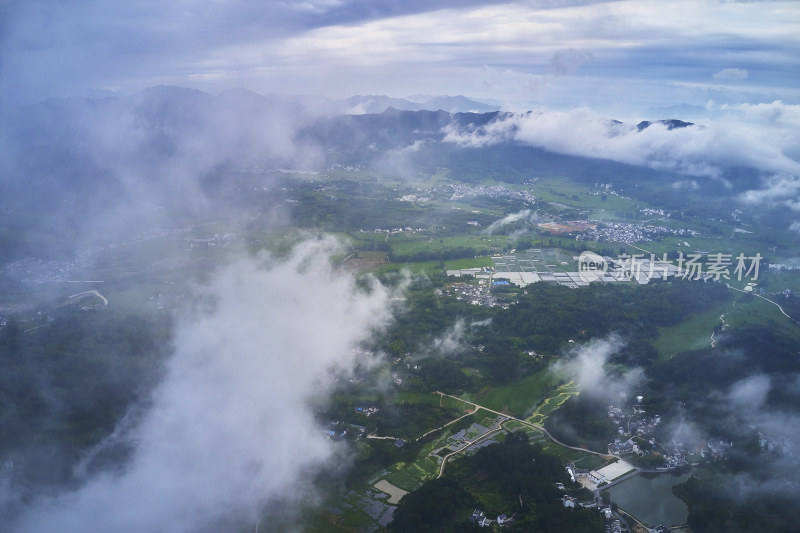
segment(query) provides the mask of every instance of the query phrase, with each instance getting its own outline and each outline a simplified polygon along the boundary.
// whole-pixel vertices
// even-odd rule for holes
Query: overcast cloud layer
[[[654,123],[643,129],[613,121],[588,108],[577,108],[566,111],[540,111],[502,116],[499,120],[480,127],[460,128],[454,125],[447,127],[444,141],[468,147],[478,147],[507,142],[517,142],[564,154],[606,159],[704,178],[720,179],[727,184],[725,169],[740,167],[757,169],[764,174],[763,184],[759,189],[734,191],[744,203],[765,206],[785,205],[800,212],[800,106],[775,101],[766,104],[710,105],[718,117],[714,120],[688,127],[671,129],[666,124]],[[673,187],[697,189],[697,181],[681,180],[673,183]]]
[[[800,146],[800,107],[777,101],[767,104],[726,106],[719,111],[725,114],[712,125],[670,129],[665,124],[655,123],[641,130],[634,125],[614,122],[587,108],[578,108],[563,112],[552,111],[510,115],[478,129],[459,130],[455,127],[449,127],[445,140],[465,146],[478,147],[512,140],[566,154],[610,159],[626,163],[676,171],[691,175],[717,177],[723,167],[744,166],[776,173],[800,173],[800,163],[791,156]]]
[[[313,495],[309,471],[335,458],[336,449],[316,424],[308,401],[326,392],[332,370],[347,371],[355,364],[358,345],[389,320],[389,293],[376,283],[370,292],[357,289],[353,277],[331,270],[330,257],[338,248],[331,240],[301,244],[289,260],[277,264],[267,258],[240,260],[219,272],[202,292],[206,300],[214,302],[213,310],[183,321],[175,336],[175,353],[170,361],[168,375],[154,394],[153,405],[142,421],[123,435],[134,447],[133,457],[120,473],[97,475],[76,492],[36,503],[13,530],[32,533],[53,530],[75,533],[91,531],[140,532],[170,532],[231,531],[229,520],[258,519],[260,506],[276,498],[302,499],[306,504]]]
[[[0,11],[0,88],[5,99],[137,90],[157,84],[177,84],[216,92],[239,85],[260,92],[320,93],[336,97],[369,93],[403,96],[419,93],[462,94],[497,99],[508,106],[525,109],[542,104],[563,107],[590,106],[604,113],[641,114],[650,107],[701,106],[710,100],[722,103],[798,102],[797,74],[800,70],[800,6],[795,2],[723,2],[714,0],[624,1],[539,0],[510,2],[440,0],[404,2],[341,0],[254,3],[242,0],[186,2],[105,2],[98,0],[53,1],[35,0],[4,3]]]

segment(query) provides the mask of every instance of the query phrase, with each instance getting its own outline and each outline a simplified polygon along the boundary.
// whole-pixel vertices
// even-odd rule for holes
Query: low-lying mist
[[[623,348],[625,343],[619,335],[611,334],[604,338],[595,338],[585,344],[576,346],[570,350],[552,366],[552,370],[558,375],[565,379],[574,379],[582,389],[582,393],[603,401],[619,399],[619,393],[631,394],[644,379],[643,370],[637,366],[622,374],[610,372],[607,365],[611,356]]]
[[[332,383],[332,371],[347,373],[357,363],[358,346],[391,321],[390,290],[374,281],[365,284],[331,266],[331,258],[338,250],[338,242],[325,239],[300,243],[287,258],[277,261],[267,255],[241,258],[218,270],[205,286],[197,288],[196,306],[179,317],[165,377],[152,396],[150,409],[130,428],[122,428],[111,438],[123,440],[134,449],[128,462],[120,469],[91,476],[76,490],[34,500],[10,528],[18,533],[54,530],[69,532],[104,531],[129,532],[158,531],[188,532],[229,530],[237,524],[257,521],[264,506],[277,498],[290,503],[314,498],[310,472],[345,459],[344,451],[325,438],[316,423],[308,401],[325,395]]]

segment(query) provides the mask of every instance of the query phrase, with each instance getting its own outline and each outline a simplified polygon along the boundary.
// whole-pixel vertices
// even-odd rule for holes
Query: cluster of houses
[[[453,283],[450,287],[445,290],[446,293],[453,296],[458,300],[465,300],[475,305],[491,307],[498,305],[497,299],[491,295],[488,280],[480,279],[477,285],[466,283]],[[460,274],[464,271],[447,271],[448,275],[475,275],[471,273],[467,274]],[[458,272],[458,274],[453,273]]]
[[[241,235],[234,233],[227,233],[223,234],[216,234],[212,237],[208,238],[203,238],[185,237],[184,242],[191,248],[206,247],[225,246],[231,243],[243,240]]]
[[[442,446],[434,449],[428,455],[440,462],[445,455],[451,452],[463,449],[465,445],[478,439],[493,430],[498,428],[500,424],[509,419],[506,417],[498,417],[491,429],[479,424],[474,423],[468,428],[459,431],[446,439]],[[497,441],[493,439],[485,439],[479,443],[475,444],[470,447],[469,452],[473,452],[483,447],[496,443]]]
[[[528,191],[521,191],[510,189],[506,187],[498,185],[487,186],[481,185],[470,185],[458,183],[450,185],[451,191],[450,201],[458,201],[467,197],[478,197],[503,198],[520,201],[532,205],[536,203],[536,197]]]
[[[379,408],[375,406],[361,407],[363,406],[359,406],[355,407],[356,412],[363,414],[364,414],[369,417],[370,416],[378,412]]]
[[[657,414],[651,417],[646,416],[645,408],[640,405],[644,398],[637,395],[637,402],[632,409],[632,413],[629,414],[612,404],[608,406],[608,415],[610,423],[617,427],[619,436],[615,438],[614,442],[608,444],[608,452],[612,455],[624,455],[635,454],[641,456],[648,455],[648,451],[655,448],[656,442],[654,434],[657,427],[661,421],[661,416]]]
[[[569,463],[566,467],[567,472],[570,477],[572,482],[577,482],[579,478],[586,478],[596,486],[609,481],[605,475],[595,470],[577,469],[573,463]],[[581,506],[586,507],[586,504]]]
[[[608,410],[609,421],[618,429],[619,436],[615,437],[614,442],[608,444],[608,453],[617,456],[631,455],[646,456],[656,451],[655,429],[661,422],[661,415],[646,416],[645,409],[641,404],[641,397],[637,397],[637,401],[630,414],[613,405],[609,405]],[[733,442],[720,438],[711,438],[699,441],[695,446],[688,446],[680,440],[674,440],[666,444],[658,444],[664,460],[663,466],[658,466],[657,470],[668,471],[689,464],[690,455],[698,455],[703,458],[713,460],[725,459]]]
[[[363,437],[366,431],[366,427],[359,425],[342,423],[340,427],[340,422],[336,421],[332,421],[329,425],[329,429],[324,429],[323,433],[331,440],[345,439],[349,434],[351,438],[359,439]]]
[[[564,495],[561,500],[564,507],[571,508],[580,507],[588,509],[597,509],[602,515],[605,521],[605,533],[620,533],[627,530],[627,526],[623,524],[622,520],[614,511],[610,505],[599,505],[597,500],[579,502],[574,496]],[[557,483],[557,486],[562,485],[558,488],[563,488],[563,485]]]
[[[579,502],[574,496],[564,495],[561,500],[564,507],[572,508],[579,507],[590,509],[594,508],[598,508],[598,503],[594,500]]]
[[[732,441],[727,440],[720,438],[711,438],[706,441],[706,446],[702,449],[700,453],[702,457],[708,457],[714,459],[722,459],[726,457],[730,448],[732,447]]]
[[[582,235],[577,235],[576,240],[584,240],[600,242],[638,242],[655,240],[660,237],[665,235],[682,236],[696,236],[698,232],[688,229],[677,229],[664,226],[656,226],[628,223],[618,223],[609,222],[599,225],[595,229],[589,229]]]
[[[26,258],[10,262],[0,266],[0,272],[12,276],[18,281],[24,284],[37,284],[51,282],[59,282],[76,279],[79,275],[90,267],[93,252],[78,252],[77,258],[66,261],[59,261],[55,260],[45,261],[40,259]]]
[[[627,529],[627,527],[624,527],[622,521],[619,519],[613,519],[606,524],[605,531],[607,533],[621,533]]]
[[[470,521],[476,524],[480,527],[490,527],[496,522],[488,517],[480,509],[475,509],[470,519]],[[509,517],[505,514],[501,514],[496,517],[497,526],[504,527],[509,526],[515,522],[515,514]]]
[[[360,229],[359,232],[364,233],[370,232],[374,233],[397,234],[405,232],[410,233],[419,233],[424,231],[424,228],[413,228],[408,226],[406,227],[380,228],[373,228],[371,231],[369,230]]]

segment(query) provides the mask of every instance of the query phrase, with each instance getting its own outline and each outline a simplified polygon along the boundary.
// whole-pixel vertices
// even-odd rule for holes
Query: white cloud
[[[167,376],[154,393],[152,407],[129,435],[134,447],[132,458],[120,473],[96,475],[75,492],[36,502],[14,529],[19,532],[37,532],[55,529],[66,532],[105,531],[127,532],[168,531],[172,533],[231,530],[229,519],[255,520],[260,507],[274,498],[296,499],[314,497],[308,485],[308,471],[334,458],[336,450],[318,428],[307,402],[325,394],[331,368],[350,370],[356,361],[357,346],[390,319],[388,290],[374,283],[370,292],[357,288],[353,277],[332,269],[329,258],[337,249],[332,240],[302,243],[287,261],[278,262],[265,257],[241,260],[220,271],[201,292],[212,309],[183,320],[175,335],[175,352],[168,366]]]
[[[745,69],[731,68],[721,70],[713,75],[714,79],[728,81],[732,80],[735,81],[739,81],[748,78],[748,73]]]
[[[757,374],[749,377],[735,383],[731,387],[728,394],[728,398],[733,408],[739,410],[760,410],[764,405],[771,387],[771,381],[769,377],[762,374]]]
[[[691,175],[724,179],[724,169],[739,166],[748,167],[772,175],[765,179],[762,188],[750,191],[742,191],[742,200],[754,203],[782,201],[795,208],[800,208],[800,162],[793,155],[800,152],[800,106],[777,101],[767,104],[724,105],[717,108],[720,116],[704,124],[683,128],[670,129],[663,124],[655,123],[640,131],[635,126],[611,121],[586,107],[564,111],[542,111],[501,116],[499,120],[477,128],[462,129],[452,125],[445,128],[444,141],[470,147],[476,147],[514,141],[569,155],[606,159]],[[693,188],[697,181],[685,180],[676,183],[673,187]]]
[[[525,209],[518,212],[510,214],[501,219],[500,219],[493,222],[482,232],[486,234],[491,234],[507,225],[514,224],[521,221],[531,223],[538,221],[538,216],[529,209]]]
[[[796,211],[800,211],[800,176],[791,174],[774,174],[764,179],[761,189],[748,190],[741,195],[741,198],[744,202],[757,205],[775,205],[782,204]]]
[[[489,326],[493,322],[491,318],[478,321],[473,321],[469,324],[462,318],[458,318],[453,325],[448,328],[440,335],[432,340],[430,344],[432,351],[431,355],[441,355],[448,356],[456,354],[464,350],[467,346],[468,334],[474,328]]]
[[[433,339],[431,346],[436,353],[447,356],[455,353],[463,349],[464,345],[464,338],[466,330],[465,320],[460,318],[440,336]]]
[[[641,368],[634,368],[621,375],[615,375],[608,372],[605,366],[611,355],[619,351],[625,345],[620,337],[612,334],[605,338],[592,340],[587,343],[574,348],[553,365],[553,371],[567,379],[574,379],[582,389],[582,393],[598,397],[616,396],[621,392],[630,393],[633,387],[644,379],[644,374]]]
[[[682,190],[695,190],[699,189],[699,184],[694,180],[681,180],[673,182],[671,186],[673,189]]]

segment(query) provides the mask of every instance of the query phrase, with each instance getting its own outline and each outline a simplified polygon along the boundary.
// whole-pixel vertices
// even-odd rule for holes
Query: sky
[[[0,85],[5,100],[29,100],[54,96],[124,94],[161,84],[187,86],[215,93],[235,86],[263,93],[319,94],[337,98],[358,94],[383,94],[400,97],[416,94],[459,94],[496,101],[509,109],[590,107],[606,114],[641,116],[662,108],[689,109],[715,104],[800,103],[800,2],[672,1],[626,1],[538,0],[509,2],[437,0],[403,2],[380,0],[324,0],[253,2],[249,0],[107,1],[4,0],[0,5]]]

